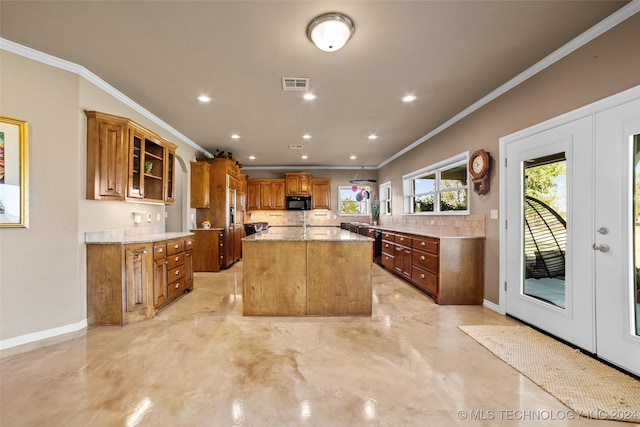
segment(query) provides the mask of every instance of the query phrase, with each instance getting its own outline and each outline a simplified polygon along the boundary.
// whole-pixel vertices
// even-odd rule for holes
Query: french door
[[[640,375],[640,229],[640,98],[614,107],[597,110],[592,114],[559,124],[553,124],[522,137],[503,141],[502,148],[506,163],[502,182],[506,223],[502,243],[506,248],[503,253],[507,313],[567,341],[635,374]]]

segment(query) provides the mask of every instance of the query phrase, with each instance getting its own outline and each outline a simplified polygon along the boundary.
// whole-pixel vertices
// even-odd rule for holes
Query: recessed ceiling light
[[[249,157],[250,160],[255,160],[256,158],[256,157],[252,155],[250,156]]]
[[[241,137],[237,134],[232,134],[231,137],[232,139],[236,139],[236,140],[240,138]]]
[[[213,99],[209,96],[205,95],[201,95],[196,98],[201,102],[206,103],[213,101],[211,100]]]
[[[374,140],[378,138],[378,136],[374,134],[370,134],[368,137],[369,140]]]
[[[306,140],[313,138],[310,136],[312,135],[307,134],[305,134],[301,137]]]
[[[411,102],[415,101],[417,98],[417,96],[410,94],[412,95],[407,95],[402,98],[402,102],[408,103]]]
[[[314,100],[318,97],[315,94],[308,92],[303,95],[303,99],[308,100]]]
[[[357,156],[353,155],[352,156],[351,154],[350,159],[353,160],[357,159]]]
[[[307,155],[302,155],[301,158],[305,160],[309,158],[308,157]]]

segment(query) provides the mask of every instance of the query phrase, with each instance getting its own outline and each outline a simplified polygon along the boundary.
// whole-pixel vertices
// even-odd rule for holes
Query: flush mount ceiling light
[[[335,12],[331,12],[325,14],[319,15],[310,22],[307,28],[307,37],[321,50],[327,52],[333,52],[342,48],[355,32],[355,28],[352,20],[345,15]]]

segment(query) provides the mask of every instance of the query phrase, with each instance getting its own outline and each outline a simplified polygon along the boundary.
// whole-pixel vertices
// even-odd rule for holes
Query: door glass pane
[[[640,236],[639,232],[640,222],[640,134],[633,137],[634,169],[633,178],[633,215],[631,227],[633,243],[633,247],[634,277],[633,283],[631,283],[632,297],[634,310],[632,312],[634,319],[635,331],[635,335],[640,335],[640,252],[639,248],[640,242]]]
[[[567,207],[566,160],[565,153],[558,153],[553,155],[524,161],[524,216],[523,220],[524,230],[523,243],[524,281],[522,290],[524,294],[564,309],[565,305],[565,260],[567,235],[566,230]]]

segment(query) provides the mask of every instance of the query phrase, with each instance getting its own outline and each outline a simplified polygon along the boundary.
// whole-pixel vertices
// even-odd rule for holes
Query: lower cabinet
[[[194,239],[189,237],[141,243],[87,243],[87,308],[89,325],[122,325],[154,317],[157,310],[193,287],[192,251]]]
[[[453,237],[439,238],[403,233],[393,233],[383,229],[382,236],[382,254],[380,262],[385,268],[397,274],[434,298],[436,303],[444,305],[482,304],[484,297],[484,238],[464,237]]]
[[[225,261],[225,234],[224,229],[219,228],[204,230],[199,229],[191,231],[195,234],[195,240],[193,243],[193,248],[191,257],[192,269],[196,272],[219,272]]]

